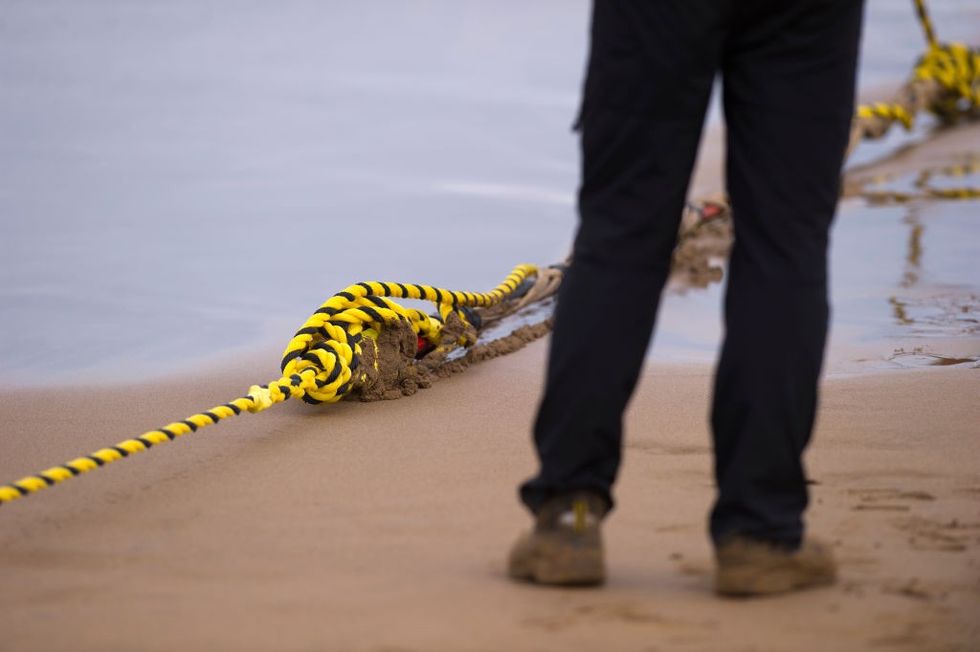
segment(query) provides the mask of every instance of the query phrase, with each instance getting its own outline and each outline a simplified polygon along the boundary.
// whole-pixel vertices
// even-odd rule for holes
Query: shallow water
[[[964,366],[974,366],[980,358],[980,261],[975,237],[980,201],[918,201],[902,205],[870,206],[862,199],[843,201],[832,236],[831,263],[832,326],[828,358],[828,372],[841,373],[904,366],[939,364],[946,358],[959,359]],[[706,289],[667,295],[651,356],[655,360],[713,362],[721,336],[720,311],[723,289],[718,283]],[[974,185],[980,183],[980,177],[973,176]]]
[[[517,261],[548,263],[564,258],[573,227],[578,147],[568,127],[574,117],[586,44],[588,3],[583,0],[477,3],[439,2],[288,2],[56,0],[5,0],[0,16],[0,325],[0,384],[21,385],[139,379],[175,371],[207,356],[283,341],[325,297],[353,281],[370,278],[424,282],[468,290],[492,287]],[[861,84],[874,85],[902,79],[923,44],[907,3],[871,0]],[[668,299],[654,356],[701,360],[717,330],[717,319],[685,320],[686,310],[716,315],[718,288]],[[939,32],[947,39],[966,38],[980,11],[972,1],[931,2]],[[927,220],[951,223],[952,236],[930,226],[926,252],[965,246],[964,225],[929,208]],[[894,226],[896,246],[882,248],[883,260],[901,264],[902,227]],[[890,297],[883,277],[874,295],[874,302]],[[834,287],[848,301],[859,286]]]

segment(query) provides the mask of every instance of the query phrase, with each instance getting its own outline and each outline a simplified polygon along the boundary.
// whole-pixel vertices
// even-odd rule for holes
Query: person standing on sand
[[[833,583],[837,571],[829,548],[804,536],[803,514],[809,499],[801,456],[811,436],[828,324],[827,249],[853,110],[856,69],[864,0],[594,0],[589,61],[580,117],[582,172],[578,203],[580,218],[572,259],[559,292],[544,393],[533,431],[540,471],[520,487],[520,497],[535,516],[534,528],[513,547],[508,564],[511,577],[546,584],[599,584],[606,577],[599,524],[613,506],[612,488],[620,462],[623,413],[637,381],[666,279],[714,78],[721,73],[727,133],[727,180],[735,231],[725,303],[725,338],[715,378],[712,415],[717,498],[710,516],[710,533],[716,553],[715,591],[725,595],[769,594]]]

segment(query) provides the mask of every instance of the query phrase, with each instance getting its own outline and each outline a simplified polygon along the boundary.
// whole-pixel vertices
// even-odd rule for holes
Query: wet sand
[[[980,377],[974,370],[932,369],[833,379],[825,384],[822,415],[808,464],[813,486],[812,530],[835,542],[843,581],[836,587],[783,598],[752,602],[717,600],[710,592],[710,554],[703,523],[712,498],[707,410],[710,369],[661,366],[648,369],[628,415],[626,454],[618,495],[620,503],[606,530],[611,582],[602,590],[551,590],[513,584],[504,577],[504,552],[528,519],[515,500],[515,483],[534,470],[527,429],[541,380],[545,343],[537,342],[517,354],[478,365],[408,399],[316,409],[298,403],[230,422],[3,508],[0,550],[0,651],[60,646],[108,650],[234,649],[323,650],[747,650],[970,649],[980,641],[975,609],[980,593],[980,458],[976,444]],[[91,392],[14,392],[4,395],[3,477],[75,454],[240,393],[245,372],[224,372],[177,381]]]

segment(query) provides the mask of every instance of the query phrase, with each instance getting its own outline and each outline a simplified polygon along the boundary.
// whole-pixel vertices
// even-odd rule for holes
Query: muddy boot
[[[537,515],[534,528],[519,539],[511,550],[508,571],[511,578],[551,585],[600,585],[605,578],[600,522],[607,509],[604,501],[593,494],[582,492],[554,498],[543,505]]]
[[[832,584],[836,578],[836,566],[830,547],[816,540],[805,540],[799,549],[793,550],[769,543],[745,538],[734,538],[716,548],[717,569],[716,573],[715,590],[719,595],[732,596],[751,596],[775,594]]]

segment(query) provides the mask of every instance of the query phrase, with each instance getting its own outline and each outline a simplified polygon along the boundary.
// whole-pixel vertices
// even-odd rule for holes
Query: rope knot
[[[267,387],[256,385],[252,385],[248,391],[248,395],[252,400],[252,406],[248,407],[249,413],[257,413],[269,408],[277,401],[273,400],[271,390]]]

